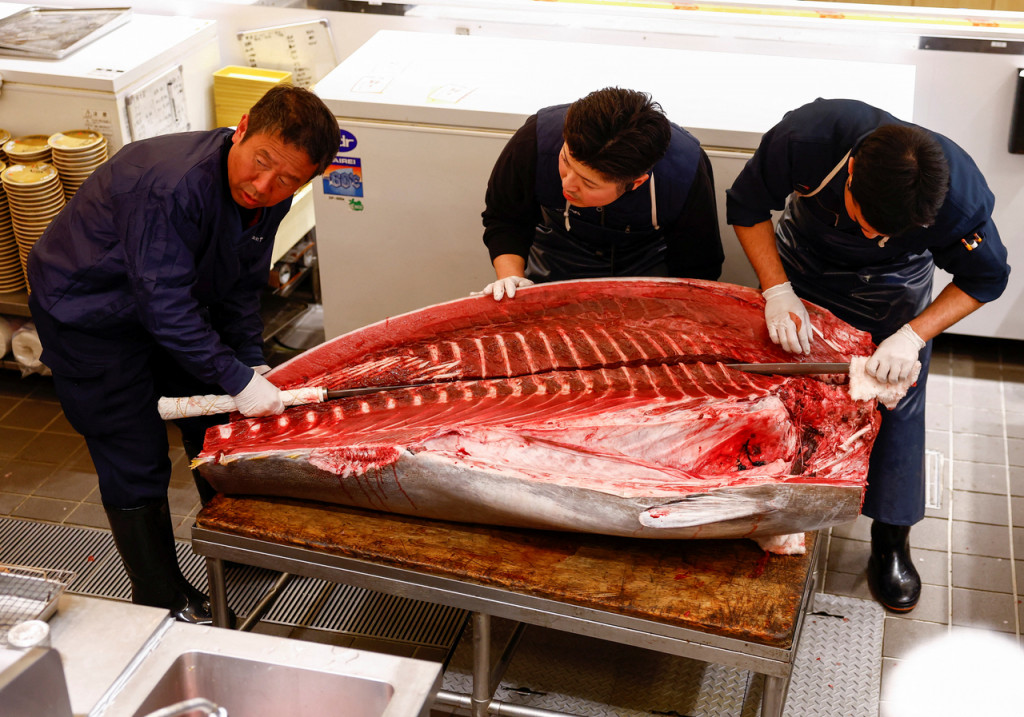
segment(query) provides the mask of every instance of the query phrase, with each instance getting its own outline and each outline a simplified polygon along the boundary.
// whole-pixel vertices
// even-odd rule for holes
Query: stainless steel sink
[[[441,682],[441,667],[438,663],[265,635],[170,622],[154,636],[118,684],[89,717],[143,717],[180,703],[205,700],[226,710],[228,717],[280,717],[285,714],[306,717],[426,717]],[[185,711],[191,717],[210,712]]]
[[[339,714],[339,706],[343,704],[345,717],[377,717],[383,714],[394,693],[394,688],[384,681],[269,663],[260,661],[191,650],[177,657],[132,717],[143,717],[163,707],[195,698],[204,698],[227,710],[227,715],[302,715],[306,717],[334,717]]]

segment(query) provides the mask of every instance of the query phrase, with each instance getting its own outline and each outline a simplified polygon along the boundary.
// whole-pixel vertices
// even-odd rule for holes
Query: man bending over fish
[[[517,288],[538,282],[620,276],[662,276],[717,280],[724,262],[710,161],[694,136],[668,120],[660,106],[645,93],[613,87],[598,90],[573,103],[540,109],[513,135],[498,158],[488,182],[483,216],[484,236],[497,277],[481,291],[497,300],[514,297]]]

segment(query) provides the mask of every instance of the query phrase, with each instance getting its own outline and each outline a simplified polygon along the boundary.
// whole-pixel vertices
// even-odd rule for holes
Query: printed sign
[[[363,188],[361,162],[359,158],[349,157],[339,153],[325,172],[323,179],[323,186],[324,194],[330,196],[363,197]]]

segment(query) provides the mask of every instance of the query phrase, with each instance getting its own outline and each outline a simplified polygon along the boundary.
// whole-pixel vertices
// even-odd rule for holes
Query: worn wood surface
[[[752,540],[649,540],[504,528],[427,520],[332,505],[271,498],[228,497],[220,494],[196,516],[201,528],[402,568],[679,626],[780,648],[791,647],[816,533],[807,533],[808,551],[804,556],[767,555]]]

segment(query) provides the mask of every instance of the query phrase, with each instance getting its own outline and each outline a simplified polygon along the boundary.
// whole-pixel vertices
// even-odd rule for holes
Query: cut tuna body
[[[445,520],[656,538],[764,537],[815,529],[851,520],[860,512],[870,451],[880,421],[873,402],[854,402],[834,377],[764,376],[729,370],[724,363],[793,361],[767,337],[760,294],[754,289],[712,282],[666,279],[607,279],[542,284],[519,291],[514,299],[496,302],[489,296],[464,298],[382,321],[326,342],[278,367],[267,376],[280,387],[324,386],[330,388],[415,383],[423,386],[292,408],[280,416],[239,420],[211,429],[195,465],[214,487],[225,493],[261,494],[315,500]],[[845,361],[874,350],[869,337],[816,306],[808,305],[812,322],[821,333],[806,361]]]

